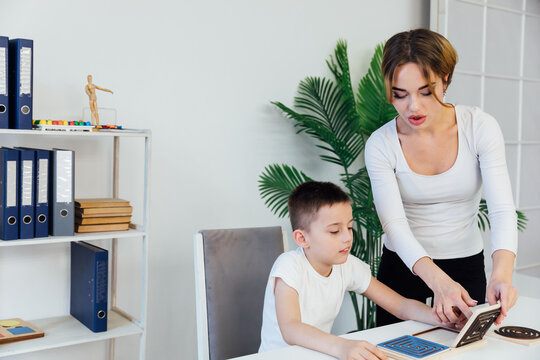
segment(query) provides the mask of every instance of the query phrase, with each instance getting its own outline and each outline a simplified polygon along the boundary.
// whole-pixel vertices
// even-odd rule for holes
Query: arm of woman
[[[492,305],[496,303],[500,299],[501,307],[501,313],[494,323],[499,326],[508,313],[508,310],[515,305],[518,297],[516,288],[512,284],[512,275],[515,256],[511,251],[501,249],[494,252],[492,256],[493,262],[493,269],[488,286],[486,294],[489,304]]]
[[[517,250],[517,217],[512,195],[511,185],[506,164],[504,140],[499,126],[494,118],[487,114],[480,113],[475,131],[477,135],[476,148],[479,160],[485,196],[489,212],[489,218],[491,226],[491,246],[493,265],[492,273],[488,284],[486,296],[488,301],[491,305],[500,300],[501,304],[501,314],[496,320],[496,324],[500,324],[509,310],[515,303],[517,299],[517,290],[512,285],[512,276],[515,257]]]
[[[456,307],[468,318],[473,314],[468,306],[475,306],[478,302],[472,299],[464,288],[458,283],[453,280],[433,262],[430,258],[425,257],[418,260],[413,267],[415,274],[416,272],[434,293],[433,306],[432,312],[442,323],[455,323],[459,321],[458,317],[453,308]]]

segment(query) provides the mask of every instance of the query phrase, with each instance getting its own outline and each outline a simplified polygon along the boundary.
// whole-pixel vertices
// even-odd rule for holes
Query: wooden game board
[[[540,345],[540,338],[537,330],[527,328],[512,326],[504,326],[494,330],[490,329],[487,335],[493,338],[496,338],[501,340],[508,341],[519,344],[527,346],[533,346]],[[528,336],[518,336],[518,338],[503,336],[496,332],[498,330],[506,330],[510,332],[516,332],[520,335],[530,335]],[[523,337],[529,337],[528,339]]]
[[[449,347],[441,344],[425,340],[415,336],[406,335],[378,344],[378,345],[386,355],[400,359],[425,359],[432,358],[432,355],[437,354],[439,355],[450,350]]]
[[[480,345],[486,342],[483,337],[500,313],[500,303],[492,306],[484,306],[476,308],[473,313],[461,331],[458,332],[439,327],[432,328],[415,334],[403,336],[380,343],[378,347],[389,357],[400,360],[429,359],[435,358],[440,359],[446,358]]]
[[[18,318],[11,318],[13,319],[0,320],[0,344],[29,339],[36,338],[45,336],[42,330],[23,320]]]

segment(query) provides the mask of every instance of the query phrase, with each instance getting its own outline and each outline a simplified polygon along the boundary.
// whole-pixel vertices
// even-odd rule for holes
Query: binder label
[[[23,160],[22,169],[22,188],[21,201],[21,205],[24,206],[32,205],[32,199],[33,191],[32,187],[33,175],[33,160]]]
[[[6,48],[2,47],[1,49],[0,47],[0,95],[7,95],[7,75],[6,52]]]
[[[57,156],[56,167],[57,181],[56,202],[61,203],[72,203],[72,151],[58,151]]]
[[[96,298],[95,300],[96,304],[102,303],[107,301],[107,294],[108,288],[107,290],[108,265],[108,261],[97,261],[96,270],[97,277],[96,278]]]
[[[12,207],[17,206],[17,161],[7,161],[6,182],[6,207]]]
[[[26,47],[21,47],[20,52],[20,95],[31,95],[31,80],[32,58],[32,48]]]
[[[38,196],[37,203],[48,203],[48,159],[39,159],[38,166],[38,182],[37,186]]]

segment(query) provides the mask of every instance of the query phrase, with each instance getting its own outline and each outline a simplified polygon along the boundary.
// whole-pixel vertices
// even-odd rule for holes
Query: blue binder
[[[33,40],[23,39],[11,39],[9,42],[9,100],[9,118],[10,128],[19,129],[32,129],[33,95]]]
[[[9,79],[8,75],[9,63],[8,48],[9,38],[0,36],[0,128],[9,128],[9,101],[8,90],[9,86],[8,79]]]
[[[34,194],[35,212],[34,220],[35,228],[35,237],[47,237],[49,234],[49,172],[50,150],[35,149],[36,156],[35,161],[35,190]]]
[[[35,207],[34,198],[35,178],[34,173],[35,169],[35,150],[31,149],[17,148],[16,150],[20,152],[19,165],[19,220],[19,239],[25,239],[34,238],[34,223]]]
[[[74,214],[74,159],[75,153],[71,150],[53,149],[51,153],[49,173],[49,182],[50,186],[49,201],[49,209],[50,213],[49,220],[49,233],[53,236],[74,236],[74,223],[75,219]]]
[[[71,242],[71,284],[70,313],[93,332],[101,332],[107,330],[108,293],[108,251],[85,242]]]
[[[19,231],[18,216],[19,218],[18,199],[19,178],[18,174],[19,156],[19,151],[12,149],[4,148],[0,148],[0,201],[1,205],[0,210],[0,236],[2,240],[13,240],[18,239]]]

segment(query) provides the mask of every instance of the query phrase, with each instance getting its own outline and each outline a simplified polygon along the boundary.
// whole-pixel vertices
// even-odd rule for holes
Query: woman
[[[366,144],[366,164],[371,181],[376,208],[386,236],[378,275],[378,279],[402,295],[425,302],[428,298],[433,297],[433,312],[441,322],[459,322],[461,313],[469,317],[472,313],[469,307],[485,301],[486,296],[489,303],[501,302],[501,314],[495,321],[499,325],[517,299],[517,291],[512,285],[512,274],[517,244],[517,221],[506,164],[503,136],[495,119],[478,108],[445,104],[443,100],[457,62],[457,54],[451,44],[439,34],[423,28],[396,34],[385,44],[382,65],[388,100],[397,110],[398,116],[374,132]],[[491,252],[493,271],[486,289],[482,237],[477,225],[477,214],[482,193],[482,187],[488,206],[491,225]],[[379,326],[400,321],[378,307],[377,322]]]

